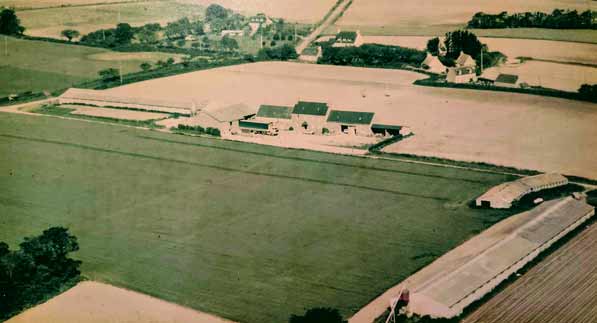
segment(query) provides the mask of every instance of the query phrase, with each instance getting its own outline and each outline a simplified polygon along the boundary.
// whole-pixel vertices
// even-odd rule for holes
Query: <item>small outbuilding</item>
[[[331,47],[359,47],[362,43],[362,37],[359,31],[341,31],[336,35],[334,43]]]
[[[495,79],[494,84],[495,86],[502,87],[509,87],[513,88],[518,87],[518,79],[519,79],[518,75],[508,74],[499,74],[497,78]]]
[[[388,136],[393,136],[400,135],[403,127],[398,125],[380,124],[372,124],[371,126],[371,130],[373,134],[377,135]]]

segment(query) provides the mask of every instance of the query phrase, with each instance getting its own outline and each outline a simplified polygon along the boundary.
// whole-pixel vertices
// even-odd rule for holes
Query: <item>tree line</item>
[[[69,233],[67,229],[62,227],[54,227],[44,231],[41,235],[34,237],[26,237],[17,250],[12,251],[6,243],[0,241],[0,321],[4,320],[28,307],[35,305],[53,296],[69,285],[73,285],[80,280],[80,261],[69,258],[68,254],[79,249],[77,238]]]
[[[399,68],[407,64],[419,66],[426,56],[426,52],[415,49],[396,46],[373,44],[364,44],[358,47],[335,47],[328,45],[323,46],[322,56],[318,62],[322,64],[345,65],[374,67]]]
[[[552,13],[534,12],[528,12],[508,14],[507,12],[502,12],[498,14],[487,14],[480,12],[476,13],[467,24],[468,28],[490,29],[497,28],[539,28],[562,29],[597,29],[597,24],[593,19],[597,12],[588,10],[581,13],[575,10],[569,10],[555,9]]]
[[[445,51],[445,55],[440,55],[440,47],[443,45],[438,37],[430,39],[427,44],[427,50],[432,56],[437,56],[445,66],[455,66],[455,60],[462,52],[471,56],[476,62],[479,67],[481,66],[481,61],[483,61],[483,68],[487,68],[498,65],[506,61],[507,57],[502,53],[498,51],[490,51],[487,45],[481,42],[475,34],[467,30],[458,30],[446,33],[443,44]]]

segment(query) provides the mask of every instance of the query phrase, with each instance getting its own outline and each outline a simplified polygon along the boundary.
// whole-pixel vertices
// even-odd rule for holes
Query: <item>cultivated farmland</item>
[[[365,31],[367,27],[377,27],[376,29],[386,35],[419,35],[442,34],[455,28],[464,26],[474,13],[481,11],[487,13],[499,13],[503,11],[515,12],[532,11],[546,11],[551,12],[554,8],[573,9],[584,11],[590,8],[594,10],[597,6],[591,2],[580,0],[557,0],[535,1],[518,0],[498,1],[482,0],[473,2],[466,0],[410,0],[397,2],[393,0],[367,0],[365,1],[355,1],[336,24],[340,27],[361,28]],[[391,33],[383,32],[391,29]]]
[[[592,323],[597,316],[597,257],[597,225],[593,225],[585,230],[547,257],[502,291],[494,296],[464,320],[464,323],[494,323],[507,322],[530,323],[557,323],[561,322]]]
[[[386,147],[385,151],[409,153],[471,161],[481,161],[495,164],[597,178],[597,170],[594,166],[597,150],[585,148],[597,145],[597,109],[590,103],[521,94],[441,88],[432,88],[412,85],[413,80],[427,76],[407,71],[274,62],[267,62],[226,67],[142,82],[108,90],[107,93],[154,98],[169,96],[181,99],[209,100],[223,104],[244,103],[251,106],[262,104],[293,105],[299,100],[325,101],[333,107],[376,112],[374,123],[388,122],[412,127],[415,136]]]
[[[26,29],[25,34],[36,36],[60,38],[60,32],[65,29],[77,29],[82,35],[102,28],[114,28],[118,22],[125,22],[135,26],[147,23],[166,23],[184,17],[201,17],[204,12],[204,7],[192,4],[185,4],[173,1],[154,1],[150,2],[137,2],[113,4],[107,4],[76,7],[50,8],[46,9],[19,11],[17,13],[23,25]]]
[[[84,106],[70,105],[61,105],[62,108],[67,108],[75,110],[70,114],[78,115],[93,116],[95,117],[110,118],[126,120],[145,121],[151,120],[162,119],[169,117],[168,114],[149,112],[120,109],[104,108],[105,107],[100,108]]]
[[[54,7],[75,6],[79,6],[99,4],[112,3],[116,2],[120,3],[125,2],[136,2],[159,1],[171,1],[169,0],[0,0],[0,6],[10,7],[18,9],[26,9],[45,8]]]
[[[1,215],[0,239],[13,245],[22,238],[53,225],[67,226],[78,238],[81,248],[77,255],[83,262],[83,274],[89,278],[132,289],[241,322],[284,322],[291,313],[301,313],[310,306],[337,306],[346,317],[388,288],[463,241],[506,215],[500,211],[469,209],[467,202],[488,188],[510,178],[506,176],[415,164],[344,156],[174,135],[129,128],[54,118],[1,113],[0,118],[0,211]]]
[[[69,87],[79,82],[98,78],[98,71],[108,68],[122,68],[123,74],[141,70],[139,66],[142,62],[155,62],[159,60],[165,60],[169,57],[179,57],[175,54],[167,54],[154,52],[150,53],[136,53],[132,56],[128,56],[124,53],[117,53],[104,49],[47,42],[17,39],[8,37],[6,42],[7,54],[2,53],[0,63],[0,96],[27,91],[55,90]]]

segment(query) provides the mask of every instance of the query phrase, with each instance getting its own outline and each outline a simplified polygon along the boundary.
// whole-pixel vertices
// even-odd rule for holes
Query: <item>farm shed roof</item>
[[[355,42],[357,37],[357,33],[353,31],[341,31],[336,35],[336,39],[337,41],[348,42]]]
[[[256,129],[261,130],[265,130],[269,129],[269,127],[270,123],[264,122],[258,122],[252,121],[242,120],[240,121],[239,122],[239,127],[243,128]]]
[[[228,122],[240,120],[244,119],[253,115],[256,113],[255,109],[248,106],[242,103],[221,107],[217,105],[210,105],[206,108],[205,108],[204,112],[208,114],[215,119],[220,122]]]
[[[541,189],[541,187],[550,186],[564,185],[568,183],[567,177],[557,174],[539,174],[541,175],[530,176],[519,179],[515,181],[503,183],[492,188],[478,198],[478,200],[485,201],[492,201],[492,203],[504,203],[509,204],[519,199],[526,194],[532,191],[536,191]]]
[[[329,115],[327,121],[330,122],[342,123],[351,124],[370,124],[373,118],[374,113],[370,112],[362,112],[348,111],[332,110]]]
[[[386,130],[401,130],[402,128],[402,126],[396,125],[378,124],[372,124],[371,128],[373,129]]]
[[[489,231],[480,234],[491,243],[476,238],[458,247],[436,261],[440,262],[459,253],[462,262],[455,266],[443,266],[441,270],[409,286],[410,296],[408,311],[422,315],[431,315],[437,317],[453,317],[460,314],[468,305],[481,298],[509,276],[536,257],[540,251],[545,250],[566,233],[577,227],[594,214],[594,208],[582,201],[569,197],[546,202],[529,211],[514,216],[517,224],[511,226],[510,230]]]
[[[174,108],[191,110],[195,108],[195,103],[190,100],[166,100],[141,97],[133,97],[109,95],[100,90],[95,90],[70,88],[59,97],[63,99],[68,99],[85,100],[103,102],[107,104],[113,103],[114,104],[134,104],[168,108]]]
[[[292,108],[285,106],[265,105],[261,105],[257,113],[258,117],[268,118],[285,119],[291,119]]]
[[[518,82],[518,77],[517,75],[507,74],[499,74],[495,81],[496,82],[512,84],[516,84],[517,80]]]
[[[292,114],[303,114],[310,115],[325,116],[327,113],[328,107],[327,103],[302,101],[299,101],[294,107]]]

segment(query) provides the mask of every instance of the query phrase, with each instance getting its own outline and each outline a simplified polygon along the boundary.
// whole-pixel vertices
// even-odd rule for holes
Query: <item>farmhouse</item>
[[[113,107],[149,111],[153,111],[185,115],[190,116],[195,115],[199,108],[196,103],[190,100],[186,101],[156,99],[152,99],[144,97],[134,97],[109,95],[100,90],[94,90],[71,88],[58,97],[58,104],[81,104],[105,107]]]
[[[303,101],[299,101],[294,107],[292,112],[291,119],[295,129],[303,129],[304,132],[309,133],[321,133],[323,128],[325,127],[326,117],[328,111],[328,107],[327,103]]]
[[[504,87],[517,87],[518,85],[518,81],[519,77],[517,75],[507,74],[499,74],[497,78],[495,79],[494,84],[495,86]]]
[[[455,61],[455,66],[458,67],[476,67],[476,63],[474,59],[469,55],[464,53],[465,52],[461,52],[459,56]]]
[[[361,45],[363,40],[359,30],[355,32],[353,31],[341,31],[336,35],[333,47],[357,47]]]
[[[326,128],[333,134],[341,133],[367,136],[372,135],[371,124],[374,114],[371,112],[362,112],[348,111],[332,110],[328,116]]]
[[[447,81],[453,83],[467,83],[476,81],[477,79],[475,67],[449,67],[447,74]]]
[[[515,181],[503,183],[492,188],[476,199],[475,204],[478,206],[482,206],[494,208],[511,208],[513,202],[517,201],[525,195],[533,192],[565,185],[568,184],[568,179],[562,175],[556,174],[542,174],[538,175],[525,177]]]
[[[284,106],[266,105],[261,105],[257,113],[255,120],[263,122],[271,123],[273,127],[282,130],[289,130],[292,126],[291,118],[293,107]]]
[[[221,107],[217,105],[213,104],[207,106],[199,113],[197,117],[199,125],[205,128],[209,127],[216,128],[225,133],[232,132],[232,133],[240,131],[239,124],[239,120],[245,120],[255,115],[255,109],[241,103]]]
[[[427,53],[425,60],[420,64],[430,72],[440,74],[446,73],[447,68],[446,67],[439,59],[437,56],[434,56],[429,53]]]
[[[520,269],[565,235],[579,226],[595,214],[595,209],[583,200],[568,197],[546,202],[529,211],[514,215],[516,224],[507,224],[509,230],[501,229],[489,229],[492,233],[482,233],[480,237],[467,242],[435,261],[444,264],[439,270],[423,279],[411,283],[402,294],[408,295],[407,313],[415,313],[422,316],[428,315],[434,318],[450,318],[460,315],[467,306],[483,297],[511,275]],[[451,258],[459,260],[448,265],[446,259]]]

